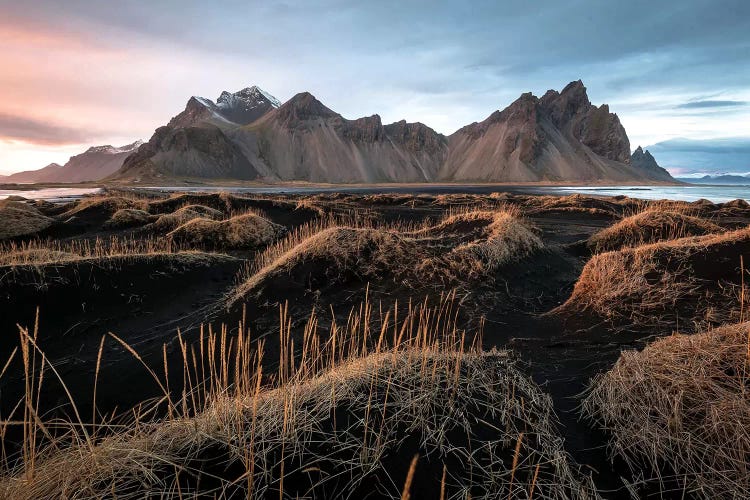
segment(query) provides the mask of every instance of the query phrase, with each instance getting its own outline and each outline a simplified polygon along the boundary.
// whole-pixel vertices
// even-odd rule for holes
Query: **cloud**
[[[698,101],[692,101],[675,106],[678,109],[704,109],[734,107],[742,107],[746,106],[750,103],[746,101],[726,100],[700,100]]]
[[[672,172],[683,174],[697,173],[714,175],[730,173],[747,172],[750,167],[750,137],[730,137],[724,138],[697,140],[678,138],[665,141],[646,147],[654,156],[659,164]]]
[[[0,140],[11,141],[17,141],[39,145],[50,146],[85,143],[102,134],[93,134],[86,131],[32,118],[8,114],[0,113]]]
[[[734,135],[750,121],[750,38],[750,3],[745,0],[683,0],[679,2],[574,0],[538,0],[531,9],[526,0],[418,1],[349,2],[345,0],[218,0],[215,5],[201,0],[121,1],[116,4],[92,0],[66,0],[62,10],[59,0],[2,1],[0,25],[0,110],[16,116],[26,116],[30,102],[52,122],[77,132],[105,127],[116,129],[117,137],[143,138],[180,111],[191,94],[215,98],[220,92],[257,84],[283,100],[301,91],[310,91],[331,108],[349,118],[379,113],[385,122],[400,120],[420,121],[445,134],[482,119],[529,90],[538,95],[581,78],[595,104],[607,103],[621,117],[633,144],[647,144],[678,136],[701,138]]]

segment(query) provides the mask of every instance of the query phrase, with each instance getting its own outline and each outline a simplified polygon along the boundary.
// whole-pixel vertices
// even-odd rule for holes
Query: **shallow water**
[[[547,189],[552,193],[567,194],[573,194],[577,193],[595,195],[613,196],[622,195],[634,198],[649,199],[666,199],[686,201],[695,201],[699,199],[707,199],[715,203],[725,202],[740,199],[750,201],[750,186],[724,186],[690,185],[688,186],[618,186],[564,187],[542,188]]]
[[[357,194],[390,193],[443,194],[456,193],[487,194],[494,192],[506,191],[516,193],[565,195],[578,193],[591,195],[610,196],[624,195],[632,198],[651,199],[666,199],[688,201],[704,199],[717,203],[740,199],[750,201],[750,186],[717,186],[701,185],[665,186],[522,186],[438,184],[432,185],[425,184],[410,186],[399,185],[389,186],[355,186],[317,187],[285,186],[274,185],[247,187],[202,186],[190,187],[178,187],[166,186],[145,188],[171,192],[213,192],[224,191],[236,193],[273,194],[309,194],[339,192]],[[42,188],[44,189],[0,190],[0,200],[12,195],[18,195],[32,199],[44,199],[50,201],[63,201],[101,192],[102,188]]]
[[[566,195],[575,193],[604,196],[613,196],[624,195],[632,198],[651,199],[666,199],[686,201],[694,201],[704,198],[716,203],[740,199],[750,201],[750,186],[719,186],[697,185],[674,186],[526,186],[474,185],[436,185],[405,186],[401,185],[364,187],[360,186],[320,187],[276,186],[250,187],[159,187],[154,189],[175,192],[206,191],[226,191],[240,193],[291,193],[308,194],[332,192],[339,192],[359,194],[386,193],[410,193],[433,194],[460,193],[485,194],[502,191],[517,193]]]
[[[101,192],[102,188],[44,188],[40,189],[27,189],[5,190],[0,190],[0,199],[5,199],[13,195],[36,200],[41,199],[53,202],[60,202],[72,199],[80,198],[82,196],[90,194],[95,194]]]

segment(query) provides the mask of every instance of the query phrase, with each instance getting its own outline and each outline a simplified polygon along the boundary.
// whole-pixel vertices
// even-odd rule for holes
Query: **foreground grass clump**
[[[574,318],[592,317],[598,321],[605,320],[625,327],[648,328],[667,333],[678,328],[684,331],[698,330],[707,326],[738,320],[742,304],[740,298],[743,279],[743,256],[750,255],[750,227],[736,231],[655,243],[596,255],[586,264],[569,299],[552,313]]]
[[[610,431],[612,452],[623,458],[636,470],[645,466],[656,474],[665,470],[673,474],[666,478],[671,483],[676,483],[692,497],[709,498],[750,498],[750,401],[748,397],[750,378],[750,360],[748,352],[750,323],[740,323],[693,335],[676,335],[662,339],[648,346],[641,352],[624,352],[612,370],[594,379],[583,407],[585,413]]]
[[[624,219],[592,236],[588,241],[589,248],[595,252],[603,252],[665,240],[669,240],[692,236],[701,236],[712,233],[719,233],[723,231],[721,227],[705,219],[674,211],[664,211],[657,207],[653,209],[648,209]]]
[[[104,224],[104,228],[109,229],[122,229],[142,226],[150,222],[155,217],[150,214],[147,211],[135,208],[124,208],[116,211]]]
[[[274,223],[259,215],[252,213],[248,213],[220,221],[203,218],[194,219],[180,226],[168,234],[169,237],[182,244],[223,249],[256,249],[267,245],[275,241],[286,233],[286,228]]]
[[[281,312],[279,368],[272,385],[263,383],[262,348],[254,349],[249,335],[229,336],[225,328],[192,347],[180,338],[186,372],[196,384],[183,390],[182,399],[170,403],[170,416],[154,422],[139,422],[99,440],[87,434],[71,447],[52,449],[3,478],[0,494],[14,498],[195,498],[337,498],[358,497],[409,498],[410,493],[432,498],[598,498],[590,479],[581,474],[564,449],[556,428],[551,399],[519,369],[507,351],[482,352],[464,345],[465,336],[449,323],[453,315],[448,306],[417,308],[399,322],[386,312],[379,333],[370,329],[371,306],[366,305],[342,327],[332,326],[327,337],[317,330],[317,320],[313,315],[306,325],[302,341],[295,351],[286,316]],[[181,406],[190,404],[197,410],[178,412]]]
[[[34,207],[23,202],[2,200],[0,203],[0,240],[15,238],[25,236],[33,235],[50,227],[54,222],[54,220],[42,214]]]
[[[541,250],[544,246],[541,240],[528,225],[522,222],[516,210],[507,207],[496,211],[469,211],[449,216],[439,224],[424,231],[440,235],[459,235],[463,232],[469,234],[472,238],[457,243],[446,255],[441,256],[438,260],[443,262],[437,265],[436,272],[449,272],[454,280],[487,276],[511,261],[519,260],[537,251]]]
[[[153,227],[159,231],[170,231],[192,220],[200,218],[214,220],[218,220],[223,218],[223,213],[216,209],[201,205],[186,205],[170,213],[159,216],[157,220],[153,223]]]
[[[60,219],[65,219],[75,216],[79,217],[83,216],[105,214],[111,215],[122,209],[135,209],[146,210],[148,206],[147,201],[131,196],[131,197],[119,195],[99,195],[83,197],[76,202],[66,211],[60,215]]]
[[[523,204],[527,213],[532,214],[557,213],[582,214],[607,217],[617,217],[623,214],[626,210],[630,209],[635,205],[636,201],[631,199],[620,199],[614,198],[585,196],[580,194],[574,194],[566,196],[555,196],[549,195],[528,197]]]
[[[237,302],[249,295],[256,295],[268,285],[281,282],[302,287],[319,286],[356,280],[390,280],[412,289],[445,284],[464,286],[468,279],[485,278],[489,280],[493,272],[512,261],[524,258],[543,247],[542,242],[514,211],[505,208],[494,211],[467,210],[450,214],[437,224],[419,228],[398,225],[364,226],[333,224],[329,226],[313,225],[294,232],[286,239],[270,247],[255,259],[229,302]]]

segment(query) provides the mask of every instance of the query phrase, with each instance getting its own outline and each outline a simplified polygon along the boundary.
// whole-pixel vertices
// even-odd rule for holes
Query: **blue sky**
[[[37,168],[53,161],[61,163],[89,146],[107,143],[118,145],[150,137],[152,131],[182,109],[191,94],[215,98],[224,88],[233,91],[256,83],[283,101],[300,91],[310,91],[331,108],[350,118],[379,113],[386,122],[404,119],[424,122],[446,135],[507,105],[526,90],[538,95],[581,78],[595,104],[608,103],[626,126],[633,148],[679,137],[703,141],[729,137],[750,137],[750,2],[737,0],[628,1],[622,2],[596,0],[460,2],[242,1],[102,1],[80,0],[20,2],[0,1],[0,172]]]

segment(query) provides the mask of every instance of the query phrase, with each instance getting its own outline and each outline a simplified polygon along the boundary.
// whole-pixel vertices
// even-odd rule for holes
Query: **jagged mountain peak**
[[[276,98],[255,85],[250,87],[245,88],[233,93],[227,91],[223,91],[217,100],[217,104],[219,107],[243,105],[247,108],[250,108],[267,104],[276,109],[281,106],[281,102]]]
[[[256,86],[245,88],[234,93],[223,91],[215,102],[209,99],[198,96],[192,96],[188,101],[184,111],[171,119],[167,126],[173,128],[182,128],[208,125],[214,125],[224,128],[250,124],[272,110],[280,106],[280,102],[275,97]]]
[[[84,152],[86,153],[118,154],[131,152],[141,146],[144,142],[140,140],[136,140],[135,142],[123,146],[117,147],[110,145],[95,146],[91,147]]]
[[[658,164],[656,160],[651,153],[647,150],[645,150],[639,145],[632,154],[630,160],[631,165],[642,169],[653,170],[657,170],[661,168]]]
[[[186,110],[166,127],[159,128],[151,141],[128,159],[123,169],[130,176],[234,177],[321,182],[432,181],[578,181],[671,181],[669,174],[656,166],[638,168],[640,149],[635,151],[632,163],[629,139],[617,116],[606,105],[592,106],[583,81],[575,80],[559,91],[550,90],[540,98],[527,91],[504,109],[492,112],[483,122],[468,125],[447,138],[423,124],[400,121],[385,126],[378,114],[350,120],[327,107],[310,92],[299,93],[278,107],[270,95],[254,85],[233,93],[223,92],[216,102],[196,97],[191,99]]]
[[[276,113],[283,123],[288,123],[298,121],[305,121],[320,118],[329,118],[340,117],[340,115],[324,105],[314,96],[308,92],[302,92],[297,94],[279,108]]]

